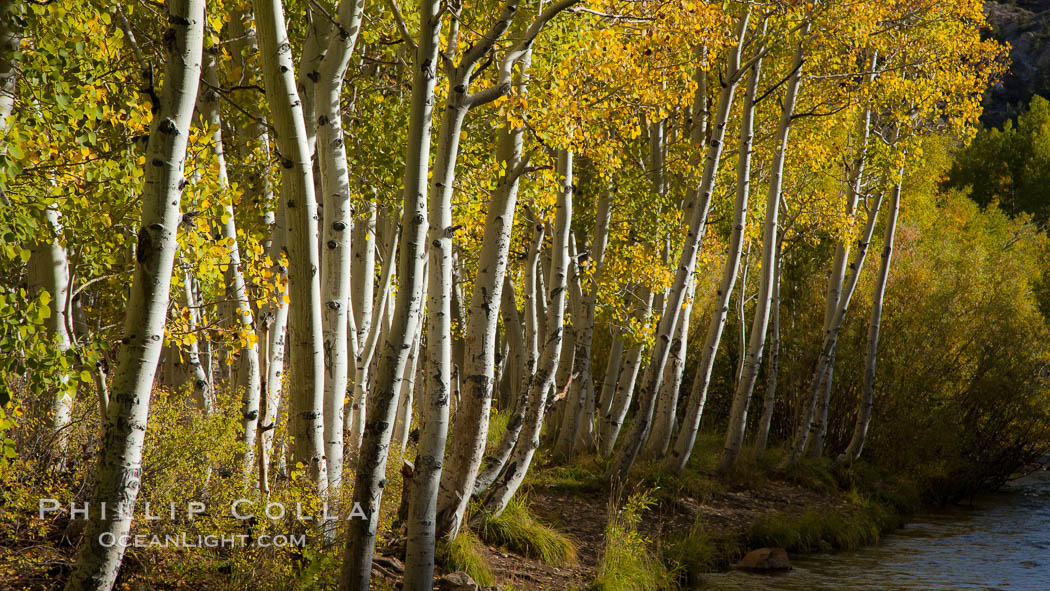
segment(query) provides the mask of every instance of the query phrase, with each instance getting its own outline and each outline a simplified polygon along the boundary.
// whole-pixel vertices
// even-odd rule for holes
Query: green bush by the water
[[[766,547],[782,547],[791,552],[808,552],[842,550],[855,550],[863,546],[877,543],[883,533],[901,526],[901,516],[888,508],[876,503],[861,499],[840,507],[811,507],[796,515],[780,512],[770,513],[759,518],[751,527],[747,535],[749,548]]]

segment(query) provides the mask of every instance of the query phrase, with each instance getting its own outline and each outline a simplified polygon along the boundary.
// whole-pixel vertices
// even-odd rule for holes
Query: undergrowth
[[[650,540],[643,536],[638,529],[643,513],[656,502],[650,492],[632,494],[621,509],[611,505],[609,512],[611,518],[605,531],[605,545],[595,581],[591,587],[592,591],[653,591],[670,590],[676,588],[675,577],[672,571],[661,561]]]
[[[496,578],[488,561],[485,556],[482,544],[474,534],[468,531],[463,531],[450,541],[438,541],[435,557],[437,563],[450,572],[457,571],[464,571],[477,583],[482,586],[494,585]]]
[[[567,566],[576,560],[576,547],[568,537],[536,519],[530,512],[524,499],[517,495],[509,503],[504,511],[497,516],[485,513],[480,514],[476,529],[479,537],[487,543],[504,547],[511,552],[531,558],[538,559],[547,564],[558,566]]]

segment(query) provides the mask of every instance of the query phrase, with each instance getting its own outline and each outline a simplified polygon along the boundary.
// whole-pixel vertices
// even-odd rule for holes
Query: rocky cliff
[[[1010,45],[1011,64],[1005,76],[985,97],[982,120],[985,125],[998,127],[1008,118],[1012,118],[1025,107],[1033,94],[1050,97],[1050,0],[985,1],[985,9],[991,28],[989,35]]]

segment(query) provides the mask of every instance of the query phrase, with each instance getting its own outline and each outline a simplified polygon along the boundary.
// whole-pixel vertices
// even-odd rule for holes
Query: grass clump
[[[752,526],[748,534],[748,542],[751,547],[778,546],[793,552],[808,552],[842,550],[855,550],[863,546],[877,543],[882,533],[900,527],[901,515],[889,507],[861,498],[854,493],[854,502],[844,508],[810,508],[796,516],[779,513],[773,513],[760,517]]]
[[[695,584],[699,582],[702,574],[725,569],[741,557],[746,549],[743,544],[744,540],[737,536],[728,537],[712,535],[698,519],[688,531],[671,539],[664,549],[665,561],[676,566],[688,584]]]
[[[637,530],[644,511],[655,503],[655,499],[648,493],[636,493],[628,498],[626,504],[618,510],[610,506],[611,518],[605,532],[605,546],[595,581],[591,587],[592,591],[651,591],[670,590],[676,588],[675,577],[651,549],[649,540]]]
[[[501,546],[512,552],[531,558],[539,559],[545,563],[556,566],[564,566],[576,561],[576,547],[567,536],[540,522],[532,515],[523,499],[515,497],[509,503],[504,511],[497,516],[486,514],[481,515],[476,529],[480,538],[490,544]]]
[[[550,492],[578,496],[588,496],[604,492],[606,484],[602,476],[605,470],[598,458],[591,456],[583,456],[575,459],[571,464],[565,465],[548,467],[538,471],[526,480],[526,486],[533,489],[542,489]]]
[[[450,541],[439,541],[436,548],[436,562],[449,572],[460,571],[466,572],[476,583],[482,586],[490,586],[495,584],[495,576],[488,561],[485,556],[482,544],[474,534],[468,531],[463,531],[454,539]]]

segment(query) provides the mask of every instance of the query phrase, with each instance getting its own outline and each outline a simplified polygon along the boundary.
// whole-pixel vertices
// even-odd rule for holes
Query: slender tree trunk
[[[369,304],[371,316],[366,321],[370,329],[362,335],[359,330],[348,333],[348,341],[352,341],[351,334],[363,336],[365,340],[350,344],[354,353],[355,365],[354,389],[351,407],[344,408],[344,423],[347,418],[351,418],[350,437],[350,448],[355,450],[359,448],[363,435],[367,418],[368,404],[368,391],[375,361],[375,354],[378,344],[385,341],[390,332],[387,319],[393,313],[390,298],[393,274],[395,270],[394,260],[397,253],[398,238],[396,231],[398,224],[394,224],[394,231],[388,244],[381,275],[376,307]],[[370,277],[368,294],[374,293]],[[397,380],[402,380],[404,367],[402,373],[397,376]],[[353,312],[357,307],[351,306]]]
[[[652,430],[645,448],[647,454],[653,457],[661,457],[666,454],[672,438],[675,425],[678,402],[678,395],[681,384],[688,342],[690,319],[694,297],[695,277],[687,288],[687,298],[669,352],[669,361],[665,367],[663,380],[657,398]]]
[[[438,535],[453,538],[457,535],[468,505],[485,449],[492,398],[498,315],[501,304],[517,201],[519,180],[525,163],[522,159],[523,128],[519,127],[506,127],[500,130],[497,140],[497,157],[504,170],[489,205],[466,329],[463,372],[466,390],[457,413],[455,430],[452,434],[448,467],[441,480],[438,502]],[[526,81],[520,78],[518,85],[519,91],[524,91]],[[521,67],[523,77],[528,65],[527,56]]]
[[[743,266],[741,270],[740,285],[740,289],[737,295],[737,311],[739,335],[738,348],[737,370],[735,376],[734,388],[739,382],[743,373],[747,347],[748,345],[745,307],[747,300],[747,293],[746,293],[751,260],[751,243],[749,242],[745,247]]]
[[[356,43],[364,8],[364,0],[340,0],[337,12],[337,29],[330,37],[327,50],[319,68],[320,79],[316,98],[317,120],[317,147],[324,214],[321,286],[323,307],[322,326],[325,361],[323,423],[329,494],[336,499],[342,482],[343,464],[343,408],[347,390],[351,351],[348,345],[348,328],[353,316],[351,305],[351,259],[352,207],[350,197],[350,184],[343,133],[341,99],[344,76]]]
[[[93,509],[66,590],[111,590],[119,570],[141,481],[142,448],[153,381],[161,350],[175,253],[181,193],[186,183],[183,174],[185,153],[200,76],[204,22],[204,2],[200,0],[172,0],[168,3],[169,27],[164,82],[147,148],[141,222],[136,250],[134,277],[126,311],[124,336],[114,377],[92,500],[89,506]],[[104,516],[99,512],[103,501],[111,510]],[[110,535],[116,542],[110,545],[102,545]]]
[[[45,290],[51,297],[50,307],[51,313],[45,324],[47,333],[56,352],[63,355],[71,349],[71,336],[68,328],[70,324],[68,314],[70,278],[67,252],[61,241],[61,231],[60,214],[57,203],[50,203],[43,210],[43,221],[48,241],[32,246],[29,264],[29,285],[34,294]],[[68,376],[59,376],[51,410],[52,417],[51,426],[54,450],[64,465],[69,439],[69,428],[72,418],[75,388],[66,384],[76,384]],[[0,9],[0,19],[9,17],[5,10]]]
[[[644,349],[643,343],[635,343],[624,354],[624,358],[619,370],[615,388],[611,397],[609,411],[602,416],[599,434],[599,454],[603,457],[609,457],[613,452],[622,425],[631,403],[635,386],[641,368]],[[654,297],[650,288],[644,287],[637,301],[636,316],[642,323],[647,322],[654,309],[659,309],[664,295],[659,295],[654,307]]]
[[[604,266],[610,231],[612,202],[611,195],[606,193],[599,197],[597,203],[595,226],[592,238],[591,251],[589,256],[590,262],[589,284],[583,299],[584,317],[585,324],[584,329],[586,349],[583,353],[585,357],[578,365],[580,374],[579,379],[583,393],[583,407],[576,443],[577,452],[582,449],[594,450],[597,440],[597,430],[595,421],[598,404],[591,361],[599,280]]]
[[[870,135],[871,111],[870,106],[862,112],[858,125],[860,139],[853,165],[848,172],[849,176],[845,211],[851,230],[856,216],[856,210],[866,161],[867,143]],[[824,334],[829,331],[840,302],[846,270],[846,263],[849,257],[849,242],[840,242],[836,247],[830,276],[825,309]],[[807,441],[811,457],[819,457],[823,454],[827,425],[827,420],[832,390],[835,349],[833,345],[829,367],[824,379],[823,392],[818,402],[815,417],[817,427],[813,430],[814,436],[811,441]],[[870,84],[874,79],[878,53],[873,52],[866,82]]]
[[[516,443],[522,427],[526,405],[523,393],[527,391],[527,380],[525,376],[530,374],[536,360],[527,349],[521,328],[522,321],[516,306],[513,284],[509,276],[505,275],[500,307],[506,338],[509,343],[508,366],[520,371],[509,371],[508,384],[508,406],[505,410],[510,413],[504,433],[486,467],[480,470],[473,484],[471,496],[482,495],[500,474]]]
[[[183,291],[184,300],[189,311],[188,319],[188,333],[193,336],[186,351],[189,380],[192,382],[194,401],[198,408],[208,414],[212,413],[212,392],[210,376],[202,359],[199,346],[200,339],[199,334],[201,304],[196,287],[196,282],[191,269],[186,268],[184,272]]]
[[[307,469],[312,480],[322,495],[327,486],[326,464],[323,435],[324,365],[319,271],[317,212],[311,150],[304,113],[304,106],[296,89],[294,71],[281,0],[253,0],[255,11],[263,77],[281,159],[281,191],[287,218],[290,302],[288,340],[291,376],[289,380],[289,433],[293,439],[293,458]]]
[[[597,414],[598,423],[600,426],[600,420],[607,415],[611,408],[613,399],[613,393],[616,388],[617,380],[624,357],[625,343],[621,332],[617,329],[612,338],[612,345],[609,354],[602,387],[598,403]],[[600,438],[599,430],[596,426],[596,438]]]
[[[772,166],[772,174],[767,195],[762,248],[761,277],[747,350],[743,353],[743,368],[736,387],[731,407],[725,444],[717,465],[717,471],[725,472],[734,466],[742,445],[748,409],[760,367],[768,323],[775,275],[779,209],[790,130],[802,77],[801,73],[805,55],[803,43],[810,26],[807,21],[800,33],[803,39],[796,48],[792,64],[792,73],[788,79],[781,117],[776,136],[776,146]]]
[[[487,510],[497,515],[501,513],[520,486],[531,463],[534,454],[539,445],[539,438],[546,406],[547,391],[551,389],[561,354],[565,304],[569,266],[569,245],[572,214],[573,178],[573,152],[561,151],[558,160],[558,170],[562,177],[562,185],[558,197],[552,247],[551,284],[549,288],[548,314],[546,321],[548,335],[537,365],[537,371],[530,379],[526,416],[516,445],[505,471],[489,492],[484,504]]]
[[[352,283],[352,309],[357,330],[357,342],[362,343],[366,340],[371,329],[371,323],[374,301],[375,255],[377,219],[377,205],[374,198],[365,202],[366,214],[357,219],[353,226],[351,279]]]
[[[805,405],[802,409],[800,424],[786,455],[777,467],[777,471],[785,471],[794,468],[802,456],[806,442],[816,424],[813,418],[821,387],[830,365],[836,341],[846,316],[852,296],[856,288],[870,242],[874,231],[876,218],[884,195],[880,194],[875,197],[875,203],[869,206],[867,225],[858,240],[857,247],[849,266],[849,274],[846,280],[834,321],[825,337],[807,388]]]
[[[216,47],[204,52],[203,76],[209,87],[198,94],[198,108],[212,133],[213,148],[218,166],[218,181],[220,190],[227,194],[223,196],[222,235],[228,246],[228,266],[225,277],[227,297],[235,311],[235,319],[240,336],[243,340],[238,378],[234,386],[242,390],[242,422],[245,451],[242,463],[245,485],[250,482],[254,465],[262,379],[258,343],[251,303],[248,298],[237,235],[234,206],[229,187],[218,95],[217,90],[220,86],[217,69]]]
[[[286,242],[285,221],[283,198],[278,213],[274,218],[274,224],[271,234],[273,238],[269,255],[283,286],[277,294],[277,302],[271,311],[272,317],[267,334],[267,359],[265,388],[265,396],[261,405],[261,416],[259,424],[259,490],[265,496],[269,496],[269,471],[273,446],[274,433],[283,389],[287,326],[289,306],[284,301],[288,294],[286,277],[287,267],[281,263]]]
[[[457,100],[466,88],[450,89],[449,100],[443,117],[429,197],[430,228],[428,234],[427,352],[424,375],[424,400],[420,438],[413,475],[407,525],[405,589],[431,589],[433,582],[434,552],[436,539],[436,505],[446,448],[450,399],[452,395],[452,336],[451,332],[453,276],[452,244],[453,230],[451,198],[462,125],[468,108]],[[463,82],[457,77],[450,77],[450,82]]]
[[[389,447],[401,384],[411,343],[415,337],[425,272],[427,217],[427,184],[433,108],[441,17],[438,0],[422,0],[419,6],[421,27],[415,60],[404,178],[404,199],[399,267],[399,283],[392,325],[379,360],[372,400],[360,447],[352,500],[365,511],[366,518],[350,520],[339,588],[344,591],[365,591],[369,589],[372,562]]]
[[[262,244],[283,287],[277,295],[276,300],[259,311],[255,318],[258,337],[265,350],[260,359],[261,391],[257,424],[258,441],[259,489],[265,496],[269,493],[268,474],[274,427],[283,383],[284,347],[288,308],[284,301],[286,294],[286,268],[280,261],[286,239],[284,235],[284,211],[275,211],[280,207],[277,203],[264,209],[263,224],[271,229],[271,234]],[[250,152],[257,149],[260,153],[254,158],[263,165],[250,168],[251,172],[241,179],[241,184],[247,187],[246,193],[250,199],[267,204],[275,202],[268,172],[268,164],[270,159],[269,128],[266,118],[254,102],[246,105],[248,118],[247,133],[240,135],[240,160],[248,159]],[[245,10],[232,16],[229,22],[232,56],[238,69],[237,84],[247,85],[257,83],[258,71],[251,57],[259,54],[251,10]]]
[[[632,432],[606,475],[612,482],[623,482],[649,435],[652,415],[672,340],[686,295],[686,289],[696,265],[712,196],[734,92],[740,75],[740,63],[750,15],[750,7],[745,7],[738,21],[735,46],[730,49],[726,81],[720,94],[718,110],[708,145],[703,176],[696,193],[698,197],[688,216],[688,230],[675,274],[675,280],[665,300],[664,310],[658,326],[652,360],[646,371],[639,394],[640,407],[632,426]]]
[[[770,328],[770,345],[766,375],[766,389],[764,395],[763,412],[759,420],[758,431],[755,442],[755,455],[759,457],[766,449],[775,406],[779,363],[780,333],[780,292],[783,240],[779,241],[775,263]]]
[[[421,354],[422,331],[417,330],[416,339],[415,337],[406,367],[405,377],[402,381],[396,423],[394,429],[393,440],[398,441],[400,450],[404,453],[408,445],[408,440],[413,418],[413,407],[415,383],[415,373],[420,366],[419,361]],[[417,324],[423,325],[420,319]]]
[[[524,336],[522,348],[525,359],[519,381],[514,386],[512,393],[515,406],[504,434],[488,465],[478,474],[472,495],[479,496],[486,492],[501,474],[517,444],[527,413],[531,408],[528,401],[532,377],[535,373],[540,355],[538,301],[543,297],[538,290],[540,271],[540,253],[545,233],[544,225],[531,220],[532,236],[526,258],[524,274],[524,301],[525,307]],[[517,327],[522,325],[517,312],[512,283],[506,278],[501,306],[505,326]]]
[[[895,187],[886,222],[880,265],[874,288],[865,362],[864,388],[858,403],[856,422],[850,443],[845,451],[838,459],[839,463],[850,465],[859,458],[863,450],[870,423],[873,405],[876,376],[877,351],[885,291],[887,285],[900,204],[902,179],[899,179]]]

